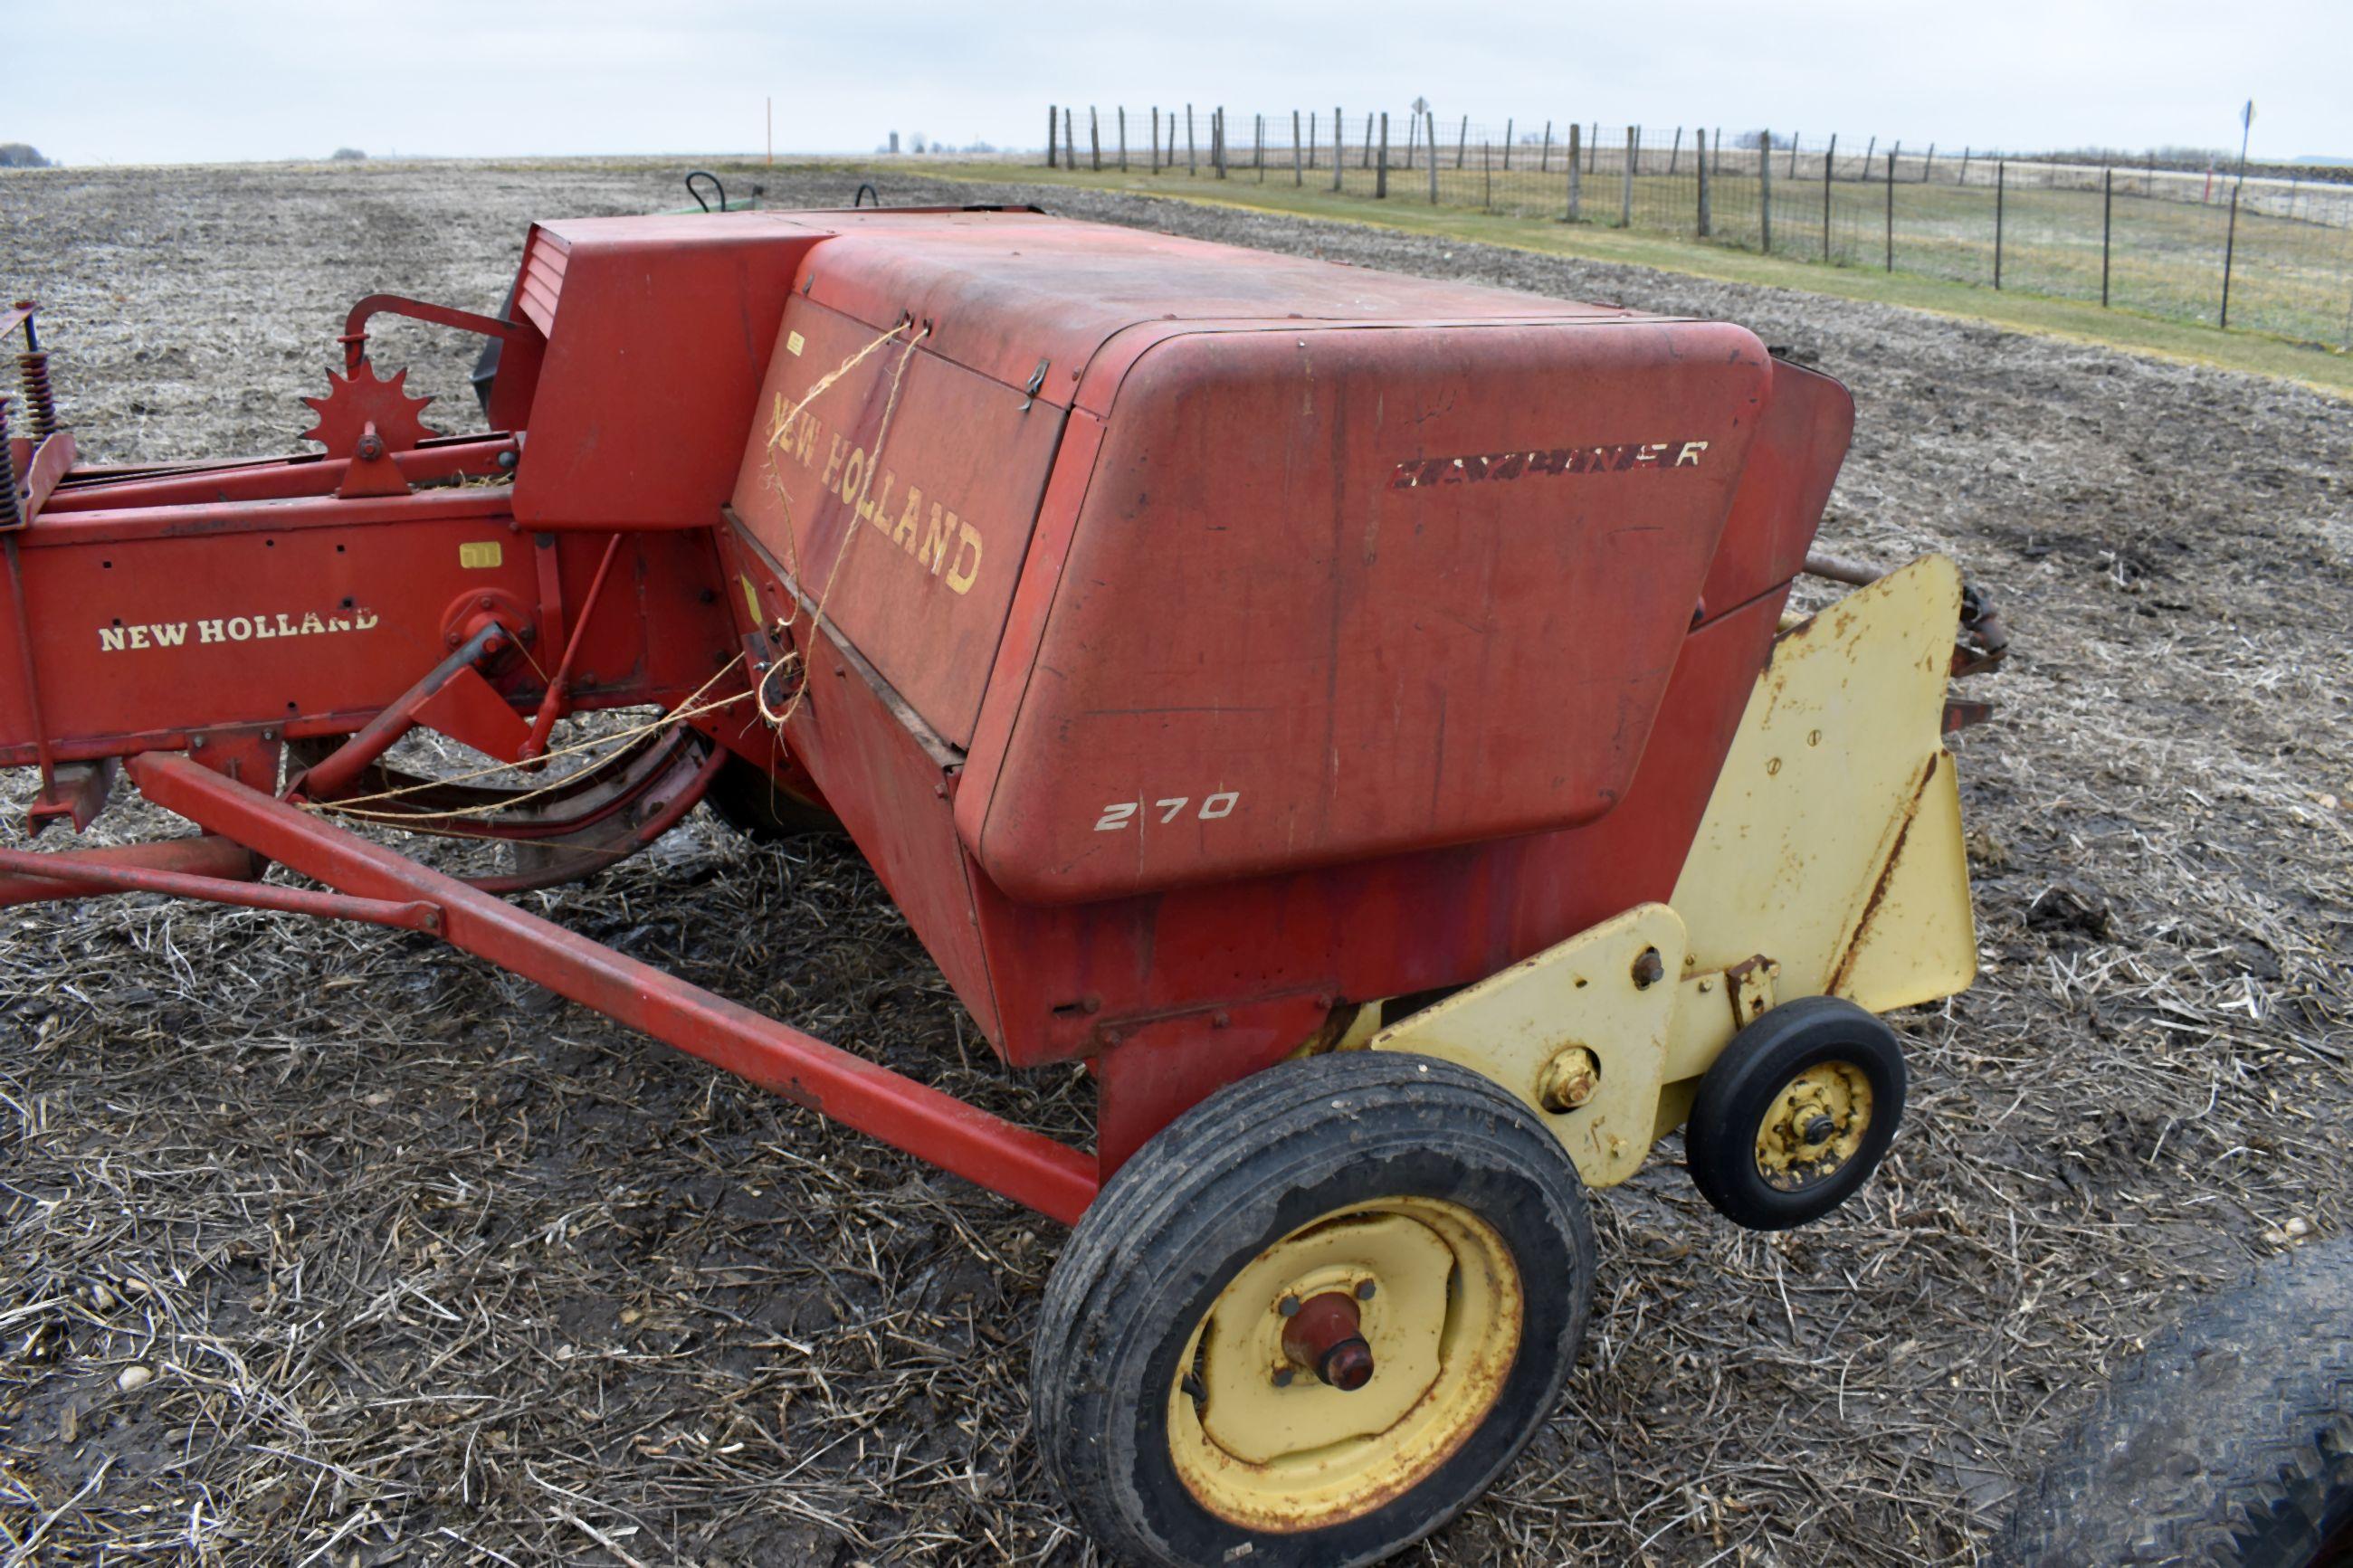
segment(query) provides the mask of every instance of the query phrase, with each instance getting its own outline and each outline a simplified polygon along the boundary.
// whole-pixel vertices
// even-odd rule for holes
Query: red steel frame
[[[1010,1122],[529,913],[181,756],[153,752],[131,758],[127,770],[149,800],[358,900],[353,908],[304,911],[369,920],[396,908],[424,908],[436,916],[429,929],[451,943],[735,1075],[1064,1223],[1075,1223],[1100,1187],[1094,1156]],[[52,858],[17,855],[0,861],[2,870]]]

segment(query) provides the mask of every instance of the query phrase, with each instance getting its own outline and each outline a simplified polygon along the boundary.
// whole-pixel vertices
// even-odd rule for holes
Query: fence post
[[[1769,131],[1759,132],[1759,199],[1761,249],[1767,255],[1771,254],[1771,205],[1770,156],[1772,149]]]
[[[1263,184],[1264,169],[1264,115],[1261,113],[1254,116],[1254,139],[1253,163],[1258,175],[1259,183]]]
[[[1787,173],[1789,178],[1794,179],[1797,167],[1797,157],[1801,133],[1793,132],[1789,143]]]
[[[1409,113],[1407,118],[1408,142],[1402,167],[1409,172],[1415,167],[1415,156],[1420,124],[1419,118]]]
[[[1832,181],[1836,140],[1836,133],[1831,134],[1824,158],[1822,203],[1822,258],[1825,266],[1832,262],[1831,233],[1832,198]]]
[[[1335,116],[1334,163],[1332,188],[1333,193],[1342,193],[1344,183],[1345,123],[1342,108],[1335,105]]]
[[[1972,150],[1965,143],[1964,155],[1960,166],[1957,184],[1965,187],[1967,184],[1968,167]]]
[[[1124,106],[1117,108],[1118,146],[1118,159],[1120,171],[1124,174],[1128,168]]]
[[[1667,173],[1670,177],[1674,175],[1678,167],[1680,153],[1680,146],[1684,130],[1680,125],[1676,128],[1671,153],[1670,167]]]
[[[1867,141],[1866,153],[1862,165],[1862,179],[1868,180],[1869,171],[1875,151],[1875,133]]]
[[[2243,177],[2232,185],[2227,236],[2219,326],[2227,331],[2231,285],[2235,245],[2235,231],[2240,202],[2240,192]]]
[[[1630,228],[1630,224],[1634,171],[1638,147],[1639,127],[1629,125],[1627,132],[1627,152],[1621,176],[1621,204],[1620,228]]]
[[[1059,106],[1049,105],[1049,134],[1046,147],[1049,169],[1058,167],[1058,155]]]
[[[1923,176],[1921,183],[1925,184],[1930,183],[1936,144],[1932,141],[1924,160]]]
[[[1722,171],[1721,159],[1724,142],[1723,130],[1720,125],[1715,129],[1715,136],[1713,141],[1715,167],[1714,172],[1720,174]]]
[[[1186,132],[1188,178],[1198,174],[1198,163],[1196,143],[1194,106],[1188,102],[1186,107]]]
[[[1073,111],[1070,106],[1064,106],[1064,140],[1065,167],[1074,173],[1076,167]]]
[[[1090,112],[1091,159],[1092,172],[1101,172],[1102,159],[1100,141],[1099,110],[1091,104]]]
[[[1581,206],[1579,144],[1582,128],[1580,124],[1572,122],[1568,130],[1567,158],[1567,184],[1566,221],[1572,223],[1581,220]]]
[[[1493,211],[1493,144],[1482,133],[1482,211]]]
[[[1216,177],[1221,180],[1228,178],[1229,163],[1229,151],[1226,110],[1219,105],[1214,112],[1212,136]]]
[[[2110,305],[2110,266],[2112,236],[2113,166],[2104,169],[2103,194],[2102,304],[2104,309]]]
[[[1159,111],[1155,103],[1151,109],[1151,146],[1150,173],[1156,176],[1161,172],[1161,124]]]
[[[1703,239],[1709,237],[1711,229],[1709,171],[1707,156],[1707,131],[1703,127],[1695,129],[1695,166],[1697,178],[1696,221],[1696,237]]]
[[[1900,143],[1891,151],[1887,164],[1885,189],[1885,253],[1884,270],[1892,273],[1895,195],[1896,170]]]
[[[1504,147],[1504,167],[1506,172],[1510,171],[1511,164],[1512,146],[1514,135],[1515,121],[1507,115],[1506,133]]]
[[[1598,163],[1598,151],[1601,137],[1601,123],[1596,121],[1591,129],[1591,137],[1587,149],[1587,173],[1596,173]]]
[[[1293,110],[1293,158],[1294,187],[1303,186],[1303,170],[1301,137],[1302,123],[1300,111]]]
[[[1377,199],[1385,199],[1388,194],[1388,120],[1387,110],[1379,113],[1379,140],[1375,194]]]
[[[1548,173],[1549,163],[1549,152],[1551,137],[1551,123],[1548,119],[1545,124],[1543,134],[1542,150],[1540,155],[1540,174]]]
[[[1467,113],[1461,119],[1458,135],[1458,152],[1457,167],[1459,172],[1464,167],[1465,153],[1467,146]]]
[[[1427,144],[1426,153],[1428,195],[1430,205],[1435,205],[1439,203],[1439,176],[1434,138],[1435,134],[1434,111],[1426,110],[1424,114],[1424,138]]]
[[[2000,160],[1997,165],[1997,216],[1993,268],[1993,286],[1998,291],[2001,287],[2002,259],[2003,254],[2006,193],[2006,160]]]

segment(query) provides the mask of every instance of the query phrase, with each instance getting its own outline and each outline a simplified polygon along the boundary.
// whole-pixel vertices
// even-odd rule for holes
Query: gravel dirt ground
[[[1737,1232],[1695,1197],[1672,1139],[1642,1177],[1597,1197],[1604,1280],[1584,1358],[1559,1414],[1490,1497],[1419,1553],[1425,1563],[1957,1563],[1976,1562],[2016,1479],[2151,1325],[2269,1253],[2344,1225],[2353,1096],[2353,523],[2347,405],[2284,385],[1867,305],[1180,204],[1052,190],[1052,209],[1355,262],[1740,321],[1852,386],[1861,420],[1822,536],[1839,552],[1892,563],[1930,547],[1955,552],[2015,628],[1998,721],[1960,740],[1985,973],[1966,995],[1901,1019],[1916,1074],[1908,1123],[1878,1182],[1831,1221],[1775,1238]],[[1055,1227],[418,938],[243,911],[121,900],[0,915],[0,1550],[8,1563],[612,1563],[1087,1562],[1090,1552],[1039,1477],[1027,1434],[1027,1331],[1062,1237]],[[0,274],[45,301],[65,408],[100,460],[186,458],[290,448],[351,300],[379,288],[481,309],[501,300],[529,218],[679,205],[669,166],[391,164],[0,174]],[[1090,1098],[1071,1075],[1004,1076],[855,852],[826,841],[754,847],[704,815],[602,879],[531,900],[588,934],[1067,1137],[1084,1137]],[[460,347],[422,328],[379,348],[455,418],[470,411]],[[895,167],[873,173],[887,202],[1028,199],[1023,190],[926,183]],[[841,205],[859,173],[768,171],[770,205]],[[134,800],[101,826],[113,837],[164,826]]]

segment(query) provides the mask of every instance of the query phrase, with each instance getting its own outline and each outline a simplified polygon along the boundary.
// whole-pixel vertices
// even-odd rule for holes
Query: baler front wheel
[[[1702,1194],[1721,1215],[1747,1228],[1770,1231],[1806,1224],[1831,1212],[1862,1186],[1891,1144],[1904,1109],[1907,1074],[1897,1036],[1881,1018],[1844,998],[1815,995],[1771,1007],[1736,1035],[1703,1077],[1684,1131],[1689,1173]]]
[[[1549,1415],[1580,1342],[1591,1297],[1594,1247],[1583,1186],[1556,1138],[1518,1099],[1461,1067],[1410,1054],[1343,1052],[1281,1065],[1227,1088],[1187,1114],[1125,1163],[1088,1210],[1050,1280],[1033,1363],[1033,1411],[1045,1465],[1113,1561],[1342,1564],[1372,1563],[1438,1528],[1480,1494]]]

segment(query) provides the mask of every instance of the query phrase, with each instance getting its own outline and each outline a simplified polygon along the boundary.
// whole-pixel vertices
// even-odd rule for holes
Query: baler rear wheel
[[[1748,1229],[1777,1230],[1809,1223],[1840,1205],[1866,1182],[1891,1144],[1904,1109],[1907,1073],[1897,1036],[1881,1018],[1844,998],[1814,995],[1770,1008],[1737,1033],[1702,1079],[1684,1131],[1688,1168],[1695,1186],[1720,1214]]]
[[[1440,1527],[1482,1493],[1550,1414],[1580,1342],[1592,1293],[1594,1246],[1582,1184],[1556,1138],[1516,1097],[1454,1065],[1408,1054],[1345,1052],[1281,1064],[1219,1091],[1160,1134],[1121,1168],[1083,1217],[1050,1281],[1032,1367],[1033,1409],[1044,1463],[1111,1561],[1348,1564],[1376,1562]]]

